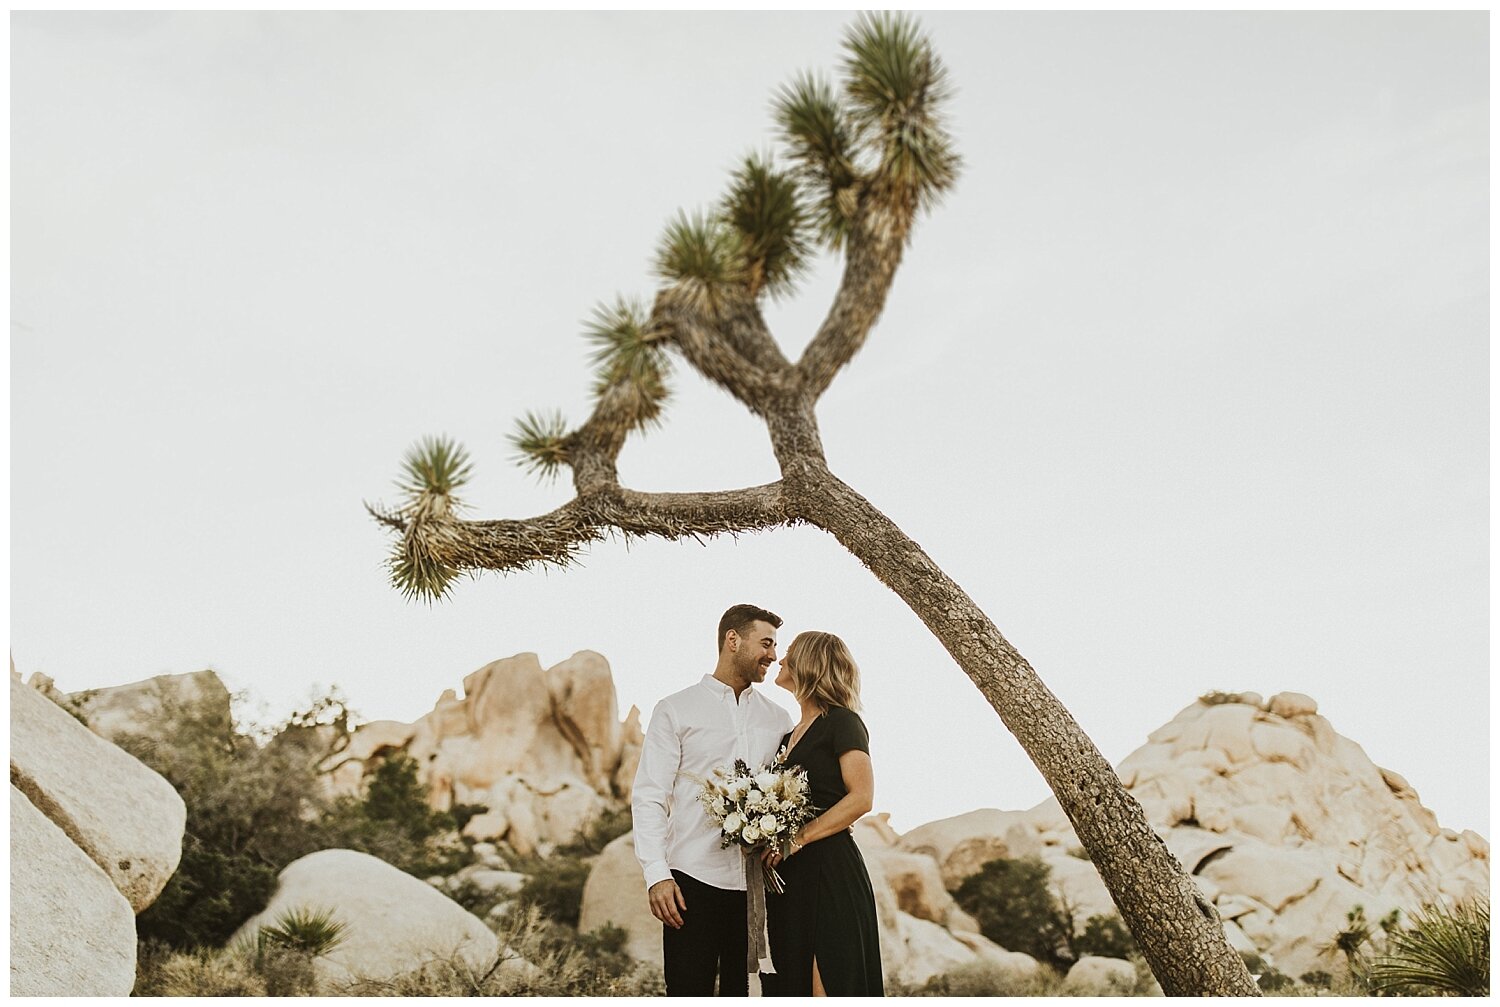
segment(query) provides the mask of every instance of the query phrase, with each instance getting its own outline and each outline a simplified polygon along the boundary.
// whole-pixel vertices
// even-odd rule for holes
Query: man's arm
[[[671,709],[664,701],[654,709],[644,737],[641,755],[632,789],[632,813],[635,853],[644,873],[652,914],[666,924],[678,929],[683,925],[680,912],[686,909],[685,899],[672,877],[667,860],[668,819],[674,783],[681,763],[681,747]]]

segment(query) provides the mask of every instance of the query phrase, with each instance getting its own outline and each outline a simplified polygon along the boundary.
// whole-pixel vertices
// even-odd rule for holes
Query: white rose
[[[755,784],[764,792],[769,792],[774,788],[779,778],[777,774],[768,770],[762,772],[755,776]]]
[[[738,812],[732,812],[724,820],[722,828],[724,832],[731,835],[739,832],[744,824],[744,820]]]
[[[728,813],[728,806],[724,797],[720,796],[713,799],[711,807],[715,815],[722,817]]]
[[[756,806],[762,801],[764,796],[760,790],[751,789],[746,796],[746,804],[750,806]]]
[[[762,817],[758,824],[762,833],[769,835],[773,834],[779,830],[779,824],[777,820],[774,816],[768,814]]]
[[[741,837],[745,842],[753,844],[761,838],[760,830],[753,824],[746,825],[741,834]]]

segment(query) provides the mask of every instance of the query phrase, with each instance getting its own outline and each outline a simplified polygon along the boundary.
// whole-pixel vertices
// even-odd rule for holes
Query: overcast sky
[[[273,717],[334,682],[366,718],[414,719],[483,663],[531,650],[549,666],[584,648],[610,659],[624,714],[712,671],[714,623],[727,605],[747,600],[783,614],[782,642],[810,627],[843,635],[863,667],[878,799],[899,830],[982,806],[1028,808],[1048,791],[985,701],[912,613],[828,536],[801,528],[709,544],[604,543],[578,569],[466,580],[446,604],[408,604],[384,577],[388,540],[360,502],[392,499],[401,454],[423,434],[450,434],[473,452],[472,517],[529,517],[566,501],[569,484],[540,484],[514,466],[506,436],[527,408],[587,416],[590,377],[579,323],[600,300],[653,293],[650,259],[669,216],[713,203],[737,157],[772,146],[768,97],[798,69],[836,69],[845,14],[14,14],[12,24],[12,656],[23,675],[43,670],[68,691],[211,667]],[[950,121],[966,166],[957,188],[917,230],[879,326],[818,408],[830,467],[894,519],[970,593],[1115,762],[1205,690],[1305,691],[1339,731],[1410,780],[1444,825],[1488,832],[1487,14],[1023,14],[923,16],[957,88]],[[777,478],[765,431],[727,396],[679,366],[666,426],[624,448],[622,480],[647,491],[728,488]],[[831,259],[769,317],[790,355],[801,351],[838,279]]]

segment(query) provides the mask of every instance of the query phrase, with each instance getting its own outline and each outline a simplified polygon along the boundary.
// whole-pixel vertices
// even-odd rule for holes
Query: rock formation
[[[1488,893],[1488,843],[1475,832],[1443,829],[1404,778],[1375,766],[1357,743],[1339,735],[1308,696],[1283,692],[1264,702],[1255,694],[1217,695],[1186,708],[1119,764],[1119,774],[1170,848],[1219,911],[1232,946],[1257,953],[1288,976],[1331,967],[1334,959],[1320,947],[1344,926],[1348,911],[1359,904],[1373,921],[1395,907],[1409,912],[1429,900]],[[1079,917],[1114,910],[1110,901],[1054,799],[1025,812],[978,811],[920,827],[901,837],[900,848],[934,857],[951,888],[990,857],[1038,855],[1053,869],[1054,885],[1079,907]]]
[[[638,711],[633,708],[623,724],[619,720],[615,690],[607,660],[585,650],[545,671],[534,654],[523,654],[487,665],[464,678],[462,699],[451,690],[443,692],[433,711],[411,724],[379,720],[356,729],[347,747],[324,763],[334,792],[357,793],[367,767],[397,751],[416,759],[434,807],[444,811],[456,804],[484,806],[487,810],[470,819],[463,832],[471,838],[503,840],[520,853],[542,852],[570,839],[594,817],[628,799],[642,740]]]
[[[1190,705],[1120,764],[1119,773],[1167,844],[1219,912],[1232,947],[1257,954],[1288,976],[1335,967],[1324,946],[1344,925],[1348,911],[1360,904],[1371,921],[1398,907],[1408,912],[1437,897],[1457,898],[1488,893],[1488,843],[1476,833],[1444,830],[1402,777],[1374,765],[1357,744],[1337,734],[1309,697],[1284,692],[1266,702],[1253,694],[1217,695]],[[1032,958],[994,946],[948,894],[990,859],[1037,856],[1050,867],[1054,892],[1072,907],[1079,926],[1092,914],[1115,915],[1113,902],[1054,799],[1027,811],[977,810],[896,835],[882,814],[865,818],[853,830],[875,887],[885,972],[911,983],[981,960],[1027,975],[1040,967]],[[644,884],[627,836],[613,842],[597,862],[584,892],[581,930],[613,922],[629,933],[627,950],[637,958],[660,963],[660,925],[646,909]],[[1082,993],[1127,990],[1136,983],[1129,963],[1085,957],[1070,970],[1067,988]]]
[[[936,864],[929,858],[904,853],[894,846],[894,834],[880,817],[857,825],[854,833],[871,874],[881,932],[882,963],[885,973],[918,983],[958,965],[982,958],[1023,975],[1036,971],[1037,963],[1027,955],[1005,951],[978,933],[978,926],[957,907],[939,879]],[[662,924],[650,914],[642,871],[634,856],[631,833],[611,841],[595,862],[584,889],[578,930],[585,933],[611,923],[627,933],[626,951],[636,959],[662,965]]]
[[[125,734],[149,734],[157,729],[164,705],[185,706],[208,702],[220,713],[226,725],[230,723],[230,693],[214,671],[205,670],[191,673],[161,675],[138,682],[65,694],[59,692],[50,677],[34,672],[29,681],[29,685],[78,715],[94,732],[107,739],[116,740]]]
[[[136,941],[133,910],[106,874],[13,785],[11,789],[10,830],[11,872],[10,899],[10,995],[15,996],[125,996],[135,983]]]
[[[333,849],[314,852],[288,865],[280,874],[277,888],[266,908],[241,926],[229,943],[254,940],[261,926],[274,926],[284,914],[297,910],[331,910],[335,919],[347,927],[338,946],[314,960],[321,979],[344,983],[356,978],[384,979],[419,968],[429,962],[459,956],[480,975],[497,960],[499,941],[484,923],[429,885],[372,856],[354,851]]]
[[[93,733],[60,706],[11,675],[11,871],[11,992],[15,995],[127,995],[134,984],[135,952],[134,915],[156,899],[178,865],[187,814],[182,800],[168,782],[128,754]]]

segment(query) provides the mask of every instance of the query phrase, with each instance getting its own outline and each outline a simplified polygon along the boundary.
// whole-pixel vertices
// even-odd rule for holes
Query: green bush
[[[286,948],[272,947],[258,951],[243,943],[226,950],[199,948],[184,952],[158,941],[143,941],[138,948],[136,981],[133,996],[216,997],[314,996],[320,991],[310,955]]]
[[[953,894],[960,907],[977,921],[984,936],[1007,949],[1026,953],[1041,962],[1056,967],[1064,966],[1073,957],[1071,923],[1052,894],[1049,886],[1050,868],[1037,857],[1019,859],[995,859],[984,864],[977,873],[965,879]]]
[[[292,860],[322,847],[307,818],[316,816],[318,790],[315,765],[327,752],[320,735],[295,714],[265,746],[234,724],[228,711],[207,698],[185,702],[163,689],[157,695],[153,732],[121,736],[116,743],[167,779],[182,796],[187,810],[182,862],[159,898],[136,918],[140,938],[160,940],[180,949],[222,943],[247,917],[265,907],[279,870]]]
[[[119,745],[163,776],[178,790],[188,808],[182,862],[159,898],[137,917],[138,936],[180,949],[220,945],[248,918],[266,906],[281,868],[306,854],[329,847],[364,851],[419,877],[454,871],[472,858],[457,835],[454,816],[433,811],[426,803],[415,762],[400,752],[373,769],[363,795],[327,801],[317,767],[348,738],[349,710],[332,691],[271,729],[234,723],[228,710],[209,699],[185,702],[163,689],[157,694],[153,731],[119,738]]]
[[[1489,996],[1490,940],[1489,904],[1487,899],[1465,901],[1451,907],[1441,904],[1425,906],[1412,916],[1410,927],[1394,927],[1387,934],[1385,951],[1370,962],[1362,978],[1371,991],[1377,994]]]
[[[522,906],[534,907],[547,919],[576,928],[579,921],[583,889],[591,868],[590,862],[580,857],[556,853],[549,857],[528,859],[521,869],[528,877],[518,894],[517,901]]]
[[[903,983],[898,977],[886,984],[886,996],[961,997],[1022,996],[1035,997],[1061,996],[1062,978],[1057,971],[1044,966],[1032,975],[1023,975],[1016,970],[983,960],[976,960],[931,978],[918,987]]]
[[[347,924],[337,919],[334,910],[326,908],[299,907],[280,914],[273,925],[260,927],[258,933],[258,948],[282,947],[314,956],[326,954],[344,941],[348,928]]]
[[[1295,984],[1292,979],[1268,963],[1258,954],[1241,951],[1240,955],[1259,988],[1264,992],[1277,993],[1289,991]]]
[[[453,814],[435,811],[428,805],[417,762],[401,751],[385,759],[370,772],[361,798],[345,796],[333,802],[315,828],[322,846],[351,849],[370,854],[417,877],[452,873],[471,860],[466,846],[456,836],[458,826]]]
[[[607,810],[589,822],[572,841],[558,848],[557,852],[567,855],[588,857],[600,854],[609,843],[632,829],[631,811],[627,806]]]
[[[1117,915],[1096,914],[1088,918],[1082,933],[1073,940],[1072,947],[1077,957],[1089,955],[1130,960],[1140,957],[1140,951],[1130,931]]]
[[[183,852],[178,868],[158,898],[137,916],[137,933],[141,939],[161,941],[174,948],[185,949],[204,945],[217,946],[227,941],[241,923],[265,907],[276,885],[278,871],[245,853],[227,853],[205,848],[202,840],[190,832],[184,838]]]

